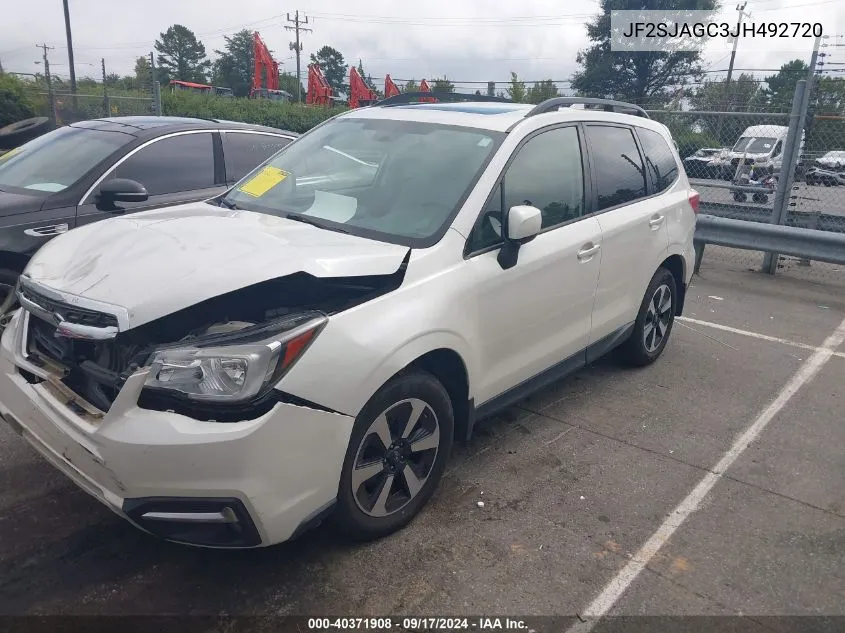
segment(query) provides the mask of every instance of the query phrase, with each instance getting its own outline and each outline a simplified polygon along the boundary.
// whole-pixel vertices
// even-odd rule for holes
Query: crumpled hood
[[[345,277],[395,273],[408,251],[407,247],[352,236],[265,214],[236,210],[226,210],[203,203],[199,203],[117,217],[80,227],[55,238],[43,246],[30,261],[24,273],[35,282],[60,291],[125,308],[129,314],[129,326],[134,327],[219,295],[261,282],[302,271],[317,277]]]

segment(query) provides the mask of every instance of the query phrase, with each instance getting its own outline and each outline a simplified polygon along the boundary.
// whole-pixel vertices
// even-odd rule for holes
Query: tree
[[[185,26],[177,24],[168,28],[155,42],[154,48],[158,52],[157,61],[160,71],[161,82],[165,83],[171,79],[204,83],[212,63],[207,59],[204,45],[198,41],[194,33]]]
[[[364,81],[366,85],[378,95],[381,95],[381,93],[376,86],[372,79],[371,75],[365,73],[362,63],[361,59],[359,59],[357,70],[359,74]]]
[[[455,88],[454,84],[444,77],[445,78],[436,78],[432,80],[431,88],[432,92],[454,92]]]
[[[528,90],[527,97],[527,103],[538,104],[547,99],[559,96],[559,91],[551,79],[548,79],[537,82]]]
[[[693,110],[715,112],[760,112],[765,104],[760,81],[751,74],[741,73],[738,77],[734,77],[727,87],[728,92],[726,96],[726,79],[706,80],[695,89],[689,91],[688,98]],[[690,121],[698,132],[704,134],[718,145],[725,144],[732,145],[749,123],[746,118],[714,115],[704,115],[694,121]],[[691,134],[695,134],[689,126],[685,129],[672,129],[685,119],[676,117],[670,127],[678,139],[686,139]],[[684,147],[684,140],[678,140],[679,145],[687,151],[698,149],[698,147]],[[673,104],[672,109],[681,109]]]
[[[765,101],[760,81],[751,74],[741,73],[738,77],[734,78],[727,87],[726,94],[726,79],[706,80],[690,94],[690,102],[694,110],[728,112],[751,111],[759,110]]]
[[[601,0],[601,12],[587,26],[587,34],[593,45],[577,54],[576,60],[582,67],[573,74],[572,86],[580,95],[587,96],[620,99],[642,105],[660,104],[670,100],[676,88],[702,76],[701,55],[699,51],[688,52],[616,51],[611,50],[610,10],[701,10],[714,11],[718,0]]]
[[[26,84],[15,76],[8,74],[0,73],[0,127],[34,116],[35,112]]]
[[[401,89],[401,92],[405,93],[412,92],[419,92],[420,88],[419,84],[413,79],[409,79]]]
[[[814,100],[814,109],[817,114],[829,114],[838,115],[845,114],[845,78],[839,77],[821,77],[815,85],[813,94]]]
[[[223,51],[217,50],[213,51],[218,57],[213,64],[212,82],[218,86],[231,88],[235,96],[240,97],[248,96],[252,87],[254,68],[254,49],[253,34],[248,30],[244,29],[231,36],[224,36],[226,44]]]
[[[329,46],[324,46],[318,50],[316,54],[310,54],[311,63],[317,63],[321,69],[326,80],[335,92],[339,92],[348,93],[349,88],[346,82],[348,70],[348,66],[345,62],[342,54],[335,49]]]
[[[520,103],[525,101],[527,95],[526,91],[525,82],[519,80],[517,73],[512,71],[511,74],[511,81],[509,86],[506,91],[508,98],[517,103]]]
[[[151,87],[152,75],[151,65],[147,56],[141,56],[136,59],[134,71],[136,84],[139,89],[145,89]]]
[[[129,91],[138,90],[142,90],[143,86],[139,86],[134,75],[126,75],[119,79],[117,84],[119,88]]]
[[[290,93],[295,101],[297,93],[297,79],[295,74],[287,72],[283,72],[279,74],[279,88],[284,91]],[[301,87],[301,100],[305,100],[307,91],[305,87]]]
[[[772,110],[790,112],[796,85],[798,80],[807,78],[809,67],[805,62],[799,59],[795,59],[782,65],[778,73],[765,78],[766,85],[762,91],[767,107]]]
[[[108,73],[105,78],[105,84],[109,86],[115,86],[119,84],[122,78],[116,73]]]

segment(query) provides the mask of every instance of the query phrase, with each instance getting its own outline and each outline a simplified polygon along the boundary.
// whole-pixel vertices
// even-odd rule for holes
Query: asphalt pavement
[[[676,322],[668,348],[658,363],[641,370],[624,369],[609,357],[480,424],[471,442],[457,446],[439,491],[418,518],[398,534],[370,544],[345,544],[321,527],[293,543],[253,551],[210,551],[161,542],[124,522],[57,473],[5,426],[0,426],[0,614],[413,615],[582,615],[588,623],[591,615],[845,615],[845,348],[834,332],[844,333],[845,295],[839,285],[761,274],[707,256],[688,294],[685,318]]]

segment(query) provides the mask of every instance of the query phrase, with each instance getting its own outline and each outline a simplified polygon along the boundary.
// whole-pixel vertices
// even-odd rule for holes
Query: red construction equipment
[[[392,79],[388,73],[385,78],[385,87],[384,94],[385,98],[389,98],[400,94],[400,91],[398,87]]]
[[[326,80],[319,65],[311,63],[308,67],[308,86],[306,98],[306,104],[311,105],[319,105],[328,106],[332,105],[332,91],[331,87]]]
[[[250,97],[260,96],[270,90],[279,91],[279,77],[278,64],[272,57],[269,50],[261,39],[258,32],[254,32],[253,36],[254,56],[254,62],[253,85],[250,93]]]
[[[357,108],[375,103],[378,99],[378,94],[368,86],[355,67],[350,67],[349,80],[349,93],[348,106],[351,108]]]
[[[420,83],[419,90],[421,92],[432,92],[426,80],[422,79]],[[432,103],[436,102],[436,98],[421,98],[419,102],[428,102]]]

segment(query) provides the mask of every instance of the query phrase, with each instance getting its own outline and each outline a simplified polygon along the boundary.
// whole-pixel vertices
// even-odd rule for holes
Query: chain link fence
[[[152,97],[114,95],[108,94],[73,94],[69,92],[38,92],[36,101],[39,115],[54,118],[57,126],[95,118],[140,115],[151,115],[156,113]]]
[[[745,85],[734,85],[728,97],[724,83],[710,90],[699,90],[693,99],[646,109],[651,117],[667,125],[675,138],[689,178],[700,194],[700,212],[726,218],[845,233],[845,99],[833,100],[816,89],[818,82],[797,82],[795,92],[783,92],[776,101],[761,99],[762,89],[746,77]],[[826,278],[842,277],[840,267],[790,257],[780,256],[762,267],[773,271],[820,275]],[[711,255],[756,268],[764,258],[763,253],[720,248]]]
[[[749,112],[681,111],[650,110],[649,115],[668,126],[676,139],[688,175],[701,195],[701,212],[736,219],[763,222],[771,222],[778,179],[784,174],[784,153],[790,117],[787,113]],[[802,127],[803,142],[798,161],[793,165],[794,181],[788,197],[787,225],[845,233],[845,116],[829,115],[815,115],[819,118]]]

